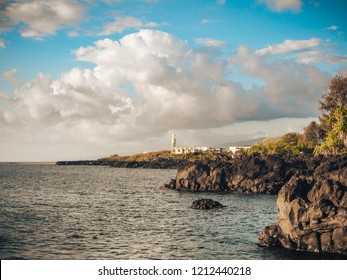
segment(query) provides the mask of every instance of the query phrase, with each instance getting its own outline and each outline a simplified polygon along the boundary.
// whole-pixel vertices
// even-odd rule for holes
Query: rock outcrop
[[[299,173],[294,174],[288,182],[283,186],[278,195],[277,201],[278,213],[277,224],[265,227],[259,236],[260,245],[265,246],[279,246],[290,250],[316,252],[335,253],[347,255],[347,156],[343,157],[333,157],[323,162],[315,170],[312,176],[305,176]]]
[[[68,161],[60,161],[56,162],[56,165],[98,165],[109,166],[119,168],[133,168],[156,169],[176,169],[180,165],[187,162],[183,160],[179,160],[168,158],[159,158],[154,160],[148,161],[117,161],[109,160],[111,161],[103,160],[90,160]]]
[[[217,201],[211,200],[213,199],[207,199],[203,198],[193,201],[193,202],[191,206],[192,209],[206,210],[211,209],[216,209],[222,208],[226,207]]]
[[[162,187],[164,188],[177,190],[200,191],[231,191],[274,194],[278,193],[280,189],[294,174],[311,175],[320,162],[320,158],[315,158],[304,156],[281,157],[279,156],[269,155],[264,157],[258,156],[245,156],[233,159],[226,157],[221,157],[214,161],[210,161],[206,160],[185,165],[179,167],[177,173],[176,178],[172,180],[167,184]]]

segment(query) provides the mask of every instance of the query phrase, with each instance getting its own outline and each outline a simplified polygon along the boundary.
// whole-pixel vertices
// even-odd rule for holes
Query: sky
[[[219,144],[262,137],[277,137],[289,132],[299,132],[319,115],[319,100],[325,92],[330,79],[337,75],[347,76],[347,21],[345,16],[347,1],[341,0],[162,0],[59,0],[28,0],[16,1],[0,0],[0,161],[44,161],[94,159],[116,154],[122,155],[169,149],[172,133],[176,133],[178,146],[215,146]]]

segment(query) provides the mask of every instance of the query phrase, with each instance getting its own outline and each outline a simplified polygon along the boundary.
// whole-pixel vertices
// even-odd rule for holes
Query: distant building
[[[184,154],[191,153],[204,152],[209,151],[212,149],[208,147],[176,147],[176,149],[174,151],[175,154]]]
[[[176,144],[176,135],[174,134],[172,135],[171,144],[171,153],[175,153],[176,149],[177,149]]]
[[[252,147],[251,145],[245,145],[241,146],[229,146],[229,151],[233,153],[234,154],[239,153],[237,152],[241,152]]]
[[[171,153],[174,154],[178,154],[197,153],[201,153],[209,151],[220,152],[222,152],[223,148],[213,148],[205,146],[191,147],[177,147],[176,136],[175,134],[172,135],[171,144]]]

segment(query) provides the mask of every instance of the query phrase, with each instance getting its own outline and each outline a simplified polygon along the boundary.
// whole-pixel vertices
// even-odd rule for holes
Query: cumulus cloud
[[[209,47],[220,47],[225,46],[226,42],[224,41],[219,40],[211,38],[194,38],[195,42],[198,44],[203,45]]]
[[[325,29],[330,30],[335,30],[333,31],[338,30],[338,27],[336,25],[333,25],[328,27]]]
[[[273,114],[277,109],[283,112],[278,112],[282,116],[286,114],[293,116],[307,117],[317,115],[317,102],[320,97],[325,86],[330,76],[329,74],[320,70],[314,66],[299,63],[293,60],[279,60],[269,61],[264,57],[254,54],[251,49],[245,46],[239,47],[237,55],[233,62],[240,64],[245,74],[255,76],[264,80],[266,85],[259,89],[263,97],[267,98],[268,102],[265,107],[269,107],[267,111]]]
[[[8,30],[14,27],[14,26],[22,24],[19,31],[22,37],[33,37],[39,39],[41,39],[46,36],[55,34],[55,31],[65,27],[66,26],[74,26],[80,21],[84,13],[84,8],[79,2],[68,0],[55,1],[53,0],[29,0],[25,1],[11,2],[0,12],[3,16],[2,26],[2,30]]]
[[[301,11],[301,8],[303,4],[301,0],[258,0],[258,2],[263,3],[271,10],[276,12],[280,12],[284,11],[289,10],[296,12]]]
[[[103,31],[98,34],[99,35],[109,35],[115,33],[122,33],[124,30],[132,28],[143,28],[154,27],[158,26],[158,24],[154,22],[144,22],[140,19],[134,17],[128,16],[124,16],[126,17],[116,17],[115,21],[107,24],[104,27]]]
[[[73,68],[57,80],[40,73],[34,80],[16,86],[15,96],[0,94],[0,99],[4,106],[0,107],[0,138],[6,135],[31,133],[30,135],[62,139],[58,137],[73,138],[79,136],[84,139],[98,144],[117,145],[124,143],[138,147],[173,130],[208,129],[226,126],[237,122],[267,120],[286,117],[311,117],[317,115],[318,101],[323,92],[330,75],[313,66],[300,63],[295,60],[285,60],[257,54],[247,46],[240,46],[236,54],[230,58],[220,57],[218,52],[206,52],[204,48],[193,48],[186,42],[168,33],[152,30],[141,30],[125,36],[118,41],[107,39],[96,41],[93,45],[79,48],[74,51],[77,60],[93,63],[94,67],[90,69]],[[245,76],[256,77],[263,81],[263,86],[255,85],[249,89],[234,81],[230,68],[236,69]],[[15,77],[16,72],[12,70],[5,74],[8,78]]]
[[[269,55],[275,56],[283,54],[287,54],[294,59],[301,63],[306,64],[312,64],[317,63],[322,61],[327,64],[331,64],[346,63],[347,59],[347,56],[331,53],[331,45],[328,39],[325,43],[320,39],[316,38],[312,38],[307,40],[286,40],[282,43],[278,44],[270,45],[262,49],[255,51],[255,55],[256,54],[260,56]]]
[[[296,57],[301,63],[307,63],[305,64],[312,63],[317,63],[321,61],[322,61],[327,64],[334,64],[347,63],[347,57],[346,55],[342,55],[327,53],[322,53],[321,51],[317,50],[313,50],[311,51],[307,51],[300,53],[297,54]]]
[[[321,44],[321,40],[316,38],[312,38],[308,40],[285,40],[283,43],[279,44],[270,45],[265,48],[256,51],[256,54],[261,55],[271,54],[272,55],[277,55],[286,53],[290,52],[299,51],[319,46]]]
[[[117,95],[104,86],[98,78],[98,70],[84,70],[76,68],[63,75],[59,80],[55,80],[42,74],[38,74],[37,78],[17,88],[15,98],[7,99],[3,100],[7,106],[7,110],[1,112],[0,117],[2,129],[8,129],[15,126],[19,131],[24,130],[33,130],[36,128],[49,127],[55,133],[62,131],[67,131],[84,135],[93,141],[100,141],[103,134],[108,135],[113,133],[106,133],[112,130],[112,126],[122,121],[122,117],[131,111],[131,103],[128,98]]]

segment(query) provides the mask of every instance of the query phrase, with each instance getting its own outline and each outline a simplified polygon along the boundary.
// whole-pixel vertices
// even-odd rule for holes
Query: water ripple
[[[274,223],[276,217],[275,196],[232,193],[216,194],[179,192],[160,190],[159,186],[175,177],[176,170],[117,169],[108,167],[37,165],[10,165],[0,164],[0,259],[275,259],[288,258],[288,253],[257,247],[257,236],[263,226]],[[190,208],[192,201],[202,197],[207,197],[220,201],[226,208],[214,211],[198,211]]]

